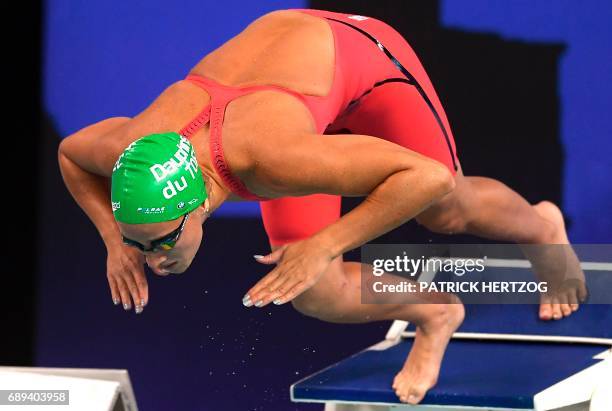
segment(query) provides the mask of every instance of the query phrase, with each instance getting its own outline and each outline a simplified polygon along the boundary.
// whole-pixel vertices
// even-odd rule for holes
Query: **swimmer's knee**
[[[322,320],[325,320],[328,315],[327,309],[324,302],[320,299],[314,298],[309,296],[305,293],[292,300],[292,305],[297,311],[306,316]]]
[[[331,296],[305,292],[293,300],[292,301],[292,305],[297,311],[306,316],[318,319],[324,321],[333,321],[339,316],[337,303],[341,296],[339,295],[335,298]]]
[[[348,294],[345,287],[349,287],[349,282],[341,262],[338,265],[330,267],[331,271],[324,274],[324,276],[330,276],[327,280],[320,281],[311,288],[292,300],[292,305],[296,310],[304,315],[325,321],[333,321],[342,315],[343,306],[346,302],[342,299]]]
[[[302,294],[291,301],[293,308],[302,314],[309,317],[318,318],[320,310],[320,305],[317,301]]]

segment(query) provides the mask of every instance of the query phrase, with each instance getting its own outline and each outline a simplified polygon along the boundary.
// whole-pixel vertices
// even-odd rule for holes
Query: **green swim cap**
[[[192,145],[189,140],[177,133],[168,133],[147,135],[135,141],[127,147],[118,159],[113,169],[111,192],[112,210],[117,221],[130,224],[154,223],[173,220],[197,208],[207,197],[204,180]]]

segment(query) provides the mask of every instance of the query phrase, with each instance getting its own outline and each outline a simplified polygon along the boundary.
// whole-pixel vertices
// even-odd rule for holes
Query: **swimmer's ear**
[[[280,248],[267,255],[264,256],[260,255],[254,255],[255,260],[263,264],[269,265],[272,264],[276,264],[281,258],[286,248],[286,246],[284,246]]]
[[[203,204],[199,206],[197,210],[198,210],[203,223],[209,218],[211,213],[210,210],[210,204],[208,199],[206,199]]]

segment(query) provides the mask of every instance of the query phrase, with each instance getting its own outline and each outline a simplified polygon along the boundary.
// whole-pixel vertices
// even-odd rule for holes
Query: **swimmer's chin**
[[[171,269],[167,270],[169,274],[173,274],[177,275],[182,274],[190,267],[191,263],[188,264],[184,266],[173,266]]]

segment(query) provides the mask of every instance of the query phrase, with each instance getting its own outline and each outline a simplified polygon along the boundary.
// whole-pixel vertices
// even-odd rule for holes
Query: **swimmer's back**
[[[330,28],[326,20],[295,11],[283,10],[266,14],[253,22],[239,34],[205,57],[190,72],[207,77],[226,85],[277,85],[305,94],[325,96],[332,87],[334,70],[334,39]],[[195,117],[210,100],[208,93],[186,81],[180,80],[169,86],[146,108],[123,125],[108,132],[103,139],[104,143],[93,151],[115,159],[132,142],[145,135],[172,130],[177,131]],[[234,170],[240,170],[242,161],[236,153],[236,141],[244,141],[244,136],[259,138],[255,125],[261,123],[280,128],[306,128],[312,123],[305,105],[286,93],[264,91],[243,96],[230,102],[225,116],[223,138],[226,157]],[[198,137],[208,132],[207,125],[199,133],[191,138],[199,158],[209,158],[208,143]],[[112,162],[107,162],[103,175],[110,175]],[[282,114],[271,121],[271,113]]]
[[[327,22],[323,19],[293,10],[280,10],[265,15],[254,21],[239,34],[205,57],[192,69],[192,73],[206,76],[223,84],[235,86],[244,85],[275,85],[291,89],[306,95],[326,96],[331,88],[334,74],[334,44],[333,35]]]

